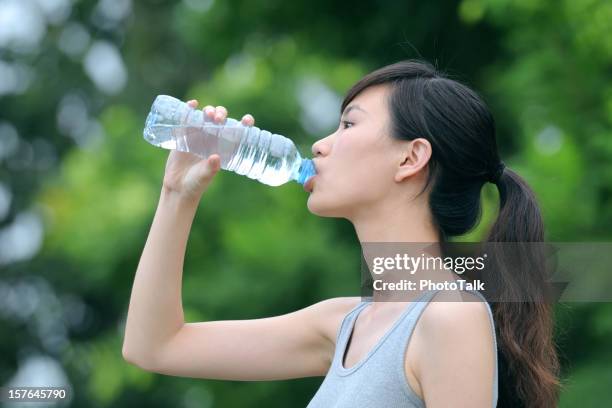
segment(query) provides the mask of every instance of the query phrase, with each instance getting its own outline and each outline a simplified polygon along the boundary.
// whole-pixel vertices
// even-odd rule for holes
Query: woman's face
[[[317,174],[312,180],[312,189],[307,204],[309,210],[316,215],[332,217],[342,217],[350,219],[361,211],[370,209],[387,197],[396,183],[394,178],[402,161],[403,152],[399,145],[407,142],[397,140],[390,136],[389,117],[387,101],[389,89],[387,85],[375,85],[367,88],[357,95],[347,106],[341,116],[339,127],[335,132],[313,144],[312,149]]]

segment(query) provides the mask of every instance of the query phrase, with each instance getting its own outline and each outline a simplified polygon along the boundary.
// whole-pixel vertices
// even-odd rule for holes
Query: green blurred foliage
[[[85,317],[68,327],[68,345],[50,350],[33,328],[6,313],[0,316],[0,382],[13,376],[22,354],[38,349],[59,359],[76,391],[73,406],[163,406],[268,407],[305,406],[320,384],[320,378],[270,382],[206,381],[149,374],[125,363],[121,357],[121,339],[131,284],[155,209],[168,152],[149,145],[142,138],[143,120],[155,96],[162,93],[227,107],[233,118],[252,112],[259,126],[294,139],[304,154],[320,136],[304,126],[299,92],[304,81],[317,81],[340,97],[363,73],[403,58],[423,57],[476,88],[488,102],[496,118],[502,159],[531,183],[542,205],[550,241],[607,240],[612,232],[612,118],[612,39],[607,33],[612,14],[610,2],[591,0],[540,1],[536,0],[392,1],[306,1],[183,0],[131,2],[131,14],[110,28],[92,18],[98,2],[76,1],[67,20],[50,26],[35,55],[3,50],[2,59],[30,65],[37,76],[24,94],[0,96],[1,119],[12,123],[26,142],[42,138],[51,143],[59,160],[48,169],[2,164],[2,180],[14,194],[10,213],[2,223],[6,227],[23,208],[39,208],[44,216],[45,242],[35,259],[2,266],[1,284],[14,284],[31,276],[42,276],[62,300],[64,319],[72,312],[67,297],[74,296],[85,305]],[[325,298],[358,294],[360,250],[351,226],[344,220],[314,218],[305,207],[306,196],[297,184],[271,188],[232,173],[221,172],[203,198],[191,232],[185,262],[183,297],[186,321],[254,318],[291,312]],[[612,376],[609,340],[612,336],[611,304],[558,306],[558,342],[567,385],[560,406],[600,407],[605,401]],[[82,56],[68,56],[57,50],[62,31],[71,22],[81,23],[95,40],[105,40],[118,48],[129,78],[121,93],[101,92],[83,71]],[[58,127],[58,104],[67,93],[77,93],[104,136],[97,142],[82,147]],[[481,225],[460,240],[481,239],[496,215],[497,191],[488,185],[483,192],[484,210]]]

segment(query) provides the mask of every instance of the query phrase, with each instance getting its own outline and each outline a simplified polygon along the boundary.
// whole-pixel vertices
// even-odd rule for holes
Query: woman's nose
[[[321,153],[318,143],[319,142],[317,142],[312,145],[312,155],[315,157],[319,156]]]
[[[324,140],[326,139],[320,139],[312,145],[312,153],[314,157],[315,157],[326,154],[327,150],[326,145],[325,147]]]

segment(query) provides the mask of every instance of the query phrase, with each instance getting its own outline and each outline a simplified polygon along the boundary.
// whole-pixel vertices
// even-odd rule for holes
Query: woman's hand
[[[163,184],[165,190],[188,200],[199,200],[202,195],[220,168],[220,158],[218,154],[212,154],[207,158],[202,158],[194,154],[175,150],[171,150],[167,161]],[[221,106],[214,107],[209,104],[202,109],[205,115],[216,123],[220,123],[224,122],[227,116],[227,111],[225,107]],[[255,121],[252,115],[246,113],[241,121],[244,126],[253,126]],[[198,104],[197,100],[189,100],[188,105],[195,109]]]

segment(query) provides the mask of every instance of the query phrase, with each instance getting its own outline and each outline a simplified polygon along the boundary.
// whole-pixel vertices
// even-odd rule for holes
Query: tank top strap
[[[399,356],[404,356],[409,341],[415,328],[416,324],[426,307],[432,299],[439,291],[437,290],[429,290],[417,299],[409,307],[409,312],[402,316],[401,321],[397,323],[399,324],[388,344],[389,354],[389,364],[395,367],[396,371],[402,375],[398,378],[404,379],[404,358],[397,358],[399,350]],[[417,395],[410,395],[411,398]]]
[[[415,305],[413,306],[408,314],[409,318],[404,318],[400,324],[403,327],[398,331],[406,336],[410,336],[415,327],[418,320],[426,307],[433,298],[441,290],[430,290],[422,296],[415,300]],[[473,294],[480,298],[485,305],[490,319],[492,330],[495,327],[491,308],[485,297],[481,293],[476,290],[463,290],[464,292],[468,292]]]
[[[333,365],[342,368],[342,361],[346,352],[348,341],[354,329],[355,321],[364,308],[371,304],[373,301],[371,297],[366,297],[346,315],[342,322],[338,333]],[[411,309],[421,302],[431,298],[434,294],[433,291],[424,291],[415,298],[405,309],[394,323],[372,349],[368,356],[371,354],[384,343],[387,337],[391,336],[394,331],[396,331],[402,320],[405,320],[406,316],[412,314]],[[361,362],[355,365],[355,368],[363,363],[368,357],[364,357]],[[354,371],[354,369],[341,371]]]
[[[333,357],[334,363],[338,358],[342,358],[341,352],[342,345],[346,343],[351,332],[351,329],[353,325],[353,320],[355,320],[357,316],[363,308],[369,304],[369,301],[363,299],[347,313],[344,317],[341,323],[337,333],[336,340],[335,352]]]
[[[409,340],[420,317],[426,307],[432,299],[441,290],[432,290],[419,299],[415,301],[416,304],[412,307],[410,311],[400,323],[399,331],[397,329],[397,336],[402,337],[401,341],[407,341]],[[495,334],[495,326],[493,316],[490,305],[482,294],[476,290],[464,290],[462,291],[471,293],[480,298],[482,302],[486,305],[486,307],[490,322],[496,349],[497,349],[497,342]]]

